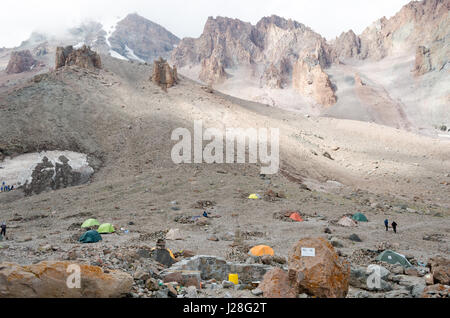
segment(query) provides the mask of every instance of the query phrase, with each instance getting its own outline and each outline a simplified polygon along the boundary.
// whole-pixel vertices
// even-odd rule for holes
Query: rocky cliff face
[[[145,61],[150,62],[159,57],[167,58],[180,40],[174,35],[161,26],[136,14],[130,14],[117,24],[115,31],[109,39],[112,49],[125,57],[129,56],[133,54]]]
[[[24,72],[29,71],[35,66],[39,63],[35,60],[29,50],[24,50],[26,51],[22,51],[12,52],[9,62],[6,68],[6,73],[11,74],[15,74]]]
[[[198,39],[183,39],[172,54],[172,61],[180,67],[195,65],[201,65],[201,71],[199,79],[218,83],[226,79],[225,69],[235,69],[241,67],[248,67],[254,69],[254,78],[261,81],[262,86],[281,88],[283,82],[290,82],[293,66],[303,52],[314,52],[318,50],[321,61],[324,65],[328,65],[330,61],[329,56],[330,49],[323,38],[318,34],[298,22],[281,18],[277,16],[270,16],[262,19],[255,25],[235,19],[220,17],[208,19],[202,34]]]
[[[330,106],[336,103],[336,98],[333,86],[327,74],[323,70],[321,65],[316,58],[308,56],[301,58],[294,64],[293,79],[293,85],[294,89],[303,95],[310,97],[317,103],[326,106]]]
[[[361,39],[351,30],[343,33],[332,43],[332,54],[334,61],[344,60],[348,58],[358,57],[361,52]]]
[[[351,31],[344,33],[332,43],[333,56],[340,59],[354,57],[361,59],[368,59],[379,60],[389,55],[409,51],[413,52],[419,46],[434,47],[435,52],[433,60],[431,62],[435,69],[442,69],[450,52],[447,43],[448,39],[449,27],[448,20],[449,18],[450,0],[424,0],[422,1],[413,1],[406,5],[393,17],[389,19],[384,17],[376,21],[364,30],[361,35],[357,36]]]
[[[102,69],[101,59],[99,55],[88,47],[84,45],[79,49],[75,49],[71,46],[64,47],[58,47],[56,51],[55,65],[55,69],[62,68],[60,67],[74,65],[78,66],[82,68],[91,69]]]

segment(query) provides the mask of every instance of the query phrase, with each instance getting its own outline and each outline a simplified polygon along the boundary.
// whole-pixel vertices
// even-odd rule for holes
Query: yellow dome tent
[[[260,199],[260,196],[257,194],[252,194],[247,198],[252,199]]]
[[[85,221],[84,222],[81,227],[82,228],[94,227],[95,226],[100,226],[100,223],[95,219],[91,219],[93,218],[89,219]]]
[[[96,230],[101,234],[105,234],[114,233],[115,231],[114,227],[110,223],[107,223],[100,225],[98,229]]]
[[[264,245],[260,245],[253,247],[250,251],[250,253],[254,256],[258,256],[269,255],[273,256],[274,254],[274,252],[272,248],[268,246]]]
[[[171,257],[171,258],[175,260],[175,257],[173,253],[170,249],[166,248],[166,249],[169,253]],[[152,251],[156,250],[156,247],[154,247],[150,250]]]

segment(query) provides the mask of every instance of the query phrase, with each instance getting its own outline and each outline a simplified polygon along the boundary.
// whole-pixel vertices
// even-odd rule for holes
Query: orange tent
[[[254,256],[258,256],[269,255],[273,256],[274,254],[274,252],[272,248],[268,246],[264,245],[260,245],[253,247],[250,251],[250,253]]]
[[[295,212],[291,214],[289,218],[297,222],[303,222],[303,220],[300,214],[296,212]]]

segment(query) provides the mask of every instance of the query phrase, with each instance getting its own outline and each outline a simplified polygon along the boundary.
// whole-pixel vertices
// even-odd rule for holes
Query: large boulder
[[[428,286],[424,289],[422,294],[422,298],[450,298],[450,286],[448,286],[440,284],[435,284],[437,285]]]
[[[446,285],[450,285],[450,260],[443,257],[435,257],[430,259],[428,266],[434,279],[435,283],[438,283]]]
[[[262,291],[265,298],[296,298],[297,295],[296,288],[290,285],[288,273],[281,269],[277,267],[268,272],[264,276],[263,281],[259,284],[258,288]]]
[[[392,291],[392,285],[386,281],[390,273],[387,269],[381,266],[377,265],[371,265],[367,268],[360,266],[353,266],[352,264],[351,269],[349,282],[350,286],[366,290],[373,291]]]
[[[102,68],[101,58],[99,54],[93,51],[84,44],[80,49],[75,49],[71,46],[63,47],[57,47],[56,53],[55,64],[55,70],[65,66],[70,66],[75,65],[82,68],[93,70]]]
[[[80,264],[76,264],[80,269],[80,289],[75,285],[74,288],[70,288],[68,282],[73,283],[77,281],[72,279],[74,274],[73,269],[68,266],[75,265],[70,262],[61,262],[53,261],[51,262],[42,262],[37,264],[22,266],[12,263],[6,263],[0,264],[0,298],[79,298],[83,297],[92,298],[117,298],[122,297],[129,293],[133,284],[133,278],[128,273],[113,270],[108,273],[103,272],[102,268],[94,266]]]
[[[296,286],[299,294],[304,293],[321,298],[342,298],[346,297],[349,288],[350,266],[348,262],[341,260],[330,243],[325,238],[305,238],[300,240],[294,247],[289,256],[289,278],[292,284]],[[302,252],[302,248],[315,248],[315,256],[306,256]]]
[[[35,66],[39,63],[33,58],[33,57],[29,50],[26,50],[22,51],[12,52],[11,55],[9,62],[6,68],[6,73],[9,74],[14,74],[21,73],[29,71]]]

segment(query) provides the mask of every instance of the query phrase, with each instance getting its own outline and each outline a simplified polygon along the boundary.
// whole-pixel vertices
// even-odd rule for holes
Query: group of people
[[[14,190],[14,185],[10,186],[11,185],[6,185],[5,182],[2,182],[2,184],[0,188],[0,192],[8,192]]]
[[[395,221],[393,222],[392,222],[391,226],[392,226],[394,233],[398,233],[396,231],[397,227],[397,223]],[[387,232],[389,228],[389,222],[387,218],[384,222],[386,229]]]

